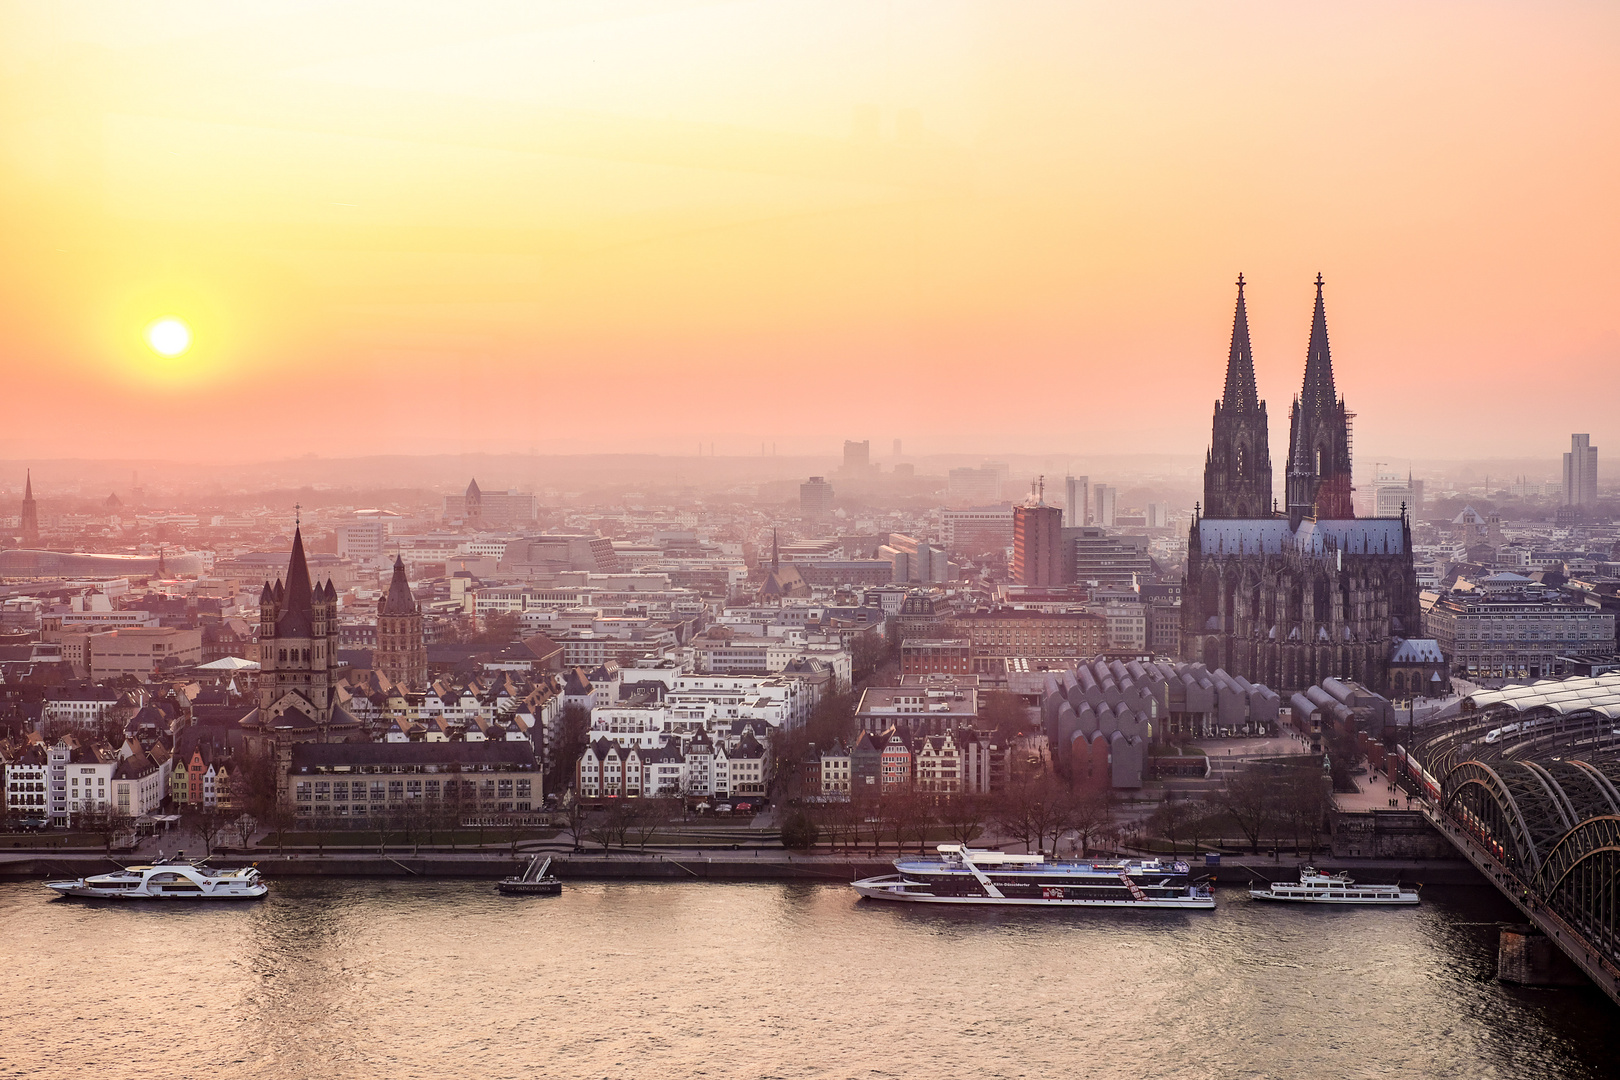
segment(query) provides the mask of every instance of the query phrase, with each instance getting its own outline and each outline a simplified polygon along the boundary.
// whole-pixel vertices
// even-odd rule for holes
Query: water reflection
[[[1240,890],[1223,890],[1215,913],[942,909],[859,901],[845,888],[818,885],[570,884],[561,898],[500,898],[486,882],[284,880],[265,901],[240,907],[95,905],[53,900],[36,884],[0,885],[0,914],[15,931],[0,940],[0,959],[11,983],[0,1007],[0,1060],[11,1075],[309,1076],[313,1077],[702,1075],[706,1077],[1212,1075],[1378,1077],[1609,1075],[1616,1012],[1597,991],[1522,990],[1494,982],[1496,921],[1512,915],[1489,891],[1428,889],[1420,909],[1297,909],[1249,903]]]

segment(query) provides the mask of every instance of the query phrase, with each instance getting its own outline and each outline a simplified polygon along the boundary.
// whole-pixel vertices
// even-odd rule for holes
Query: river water
[[[1494,980],[1496,923],[1513,913],[1486,889],[1428,890],[1419,909],[1326,909],[1265,906],[1223,889],[1215,913],[950,910],[858,900],[846,887],[792,884],[568,883],[561,898],[500,898],[488,882],[282,879],[268,900],[245,905],[107,905],[51,898],[39,883],[0,883],[0,1076],[125,1078],[672,1077],[1095,1077],[1568,1078],[1610,1076],[1617,1060],[1616,1011],[1597,991],[1505,988]]]

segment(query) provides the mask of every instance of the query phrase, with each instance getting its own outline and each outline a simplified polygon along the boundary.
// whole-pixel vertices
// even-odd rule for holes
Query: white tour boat
[[[119,871],[69,880],[47,882],[46,886],[65,896],[123,900],[237,900],[262,898],[269,891],[257,869],[251,867],[231,870],[202,866],[199,861],[167,860],[160,854],[158,861],[151,865],[131,866]]]
[[[1252,899],[1301,903],[1375,905],[1413,905],[1420,902],[1418,891],[1402,889],[1399,885],[1358,884],[1345,873],[1324,874],[1311,867],[1305,867],[1298,882],[1273,882],[1263,889],[1250,889]]]
[[[979,905],[1211,909],[1216,905],[1209,887],[1191,883],[1189,866],[1182,861],[1132,860],[1117,862],[1052,862],[1042,855],[1020,855],[947,844],[938,846],[939,858],[899,858],[893,862],[898,873],[854,881],[852,886],[862,897],[892,901]]]

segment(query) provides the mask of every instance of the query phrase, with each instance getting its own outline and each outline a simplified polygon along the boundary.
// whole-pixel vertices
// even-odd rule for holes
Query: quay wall
[[[892,855],[869,857],[790,856],[778,850],[751,856],[730,853],[726,856],[651,853],[555,856],[551,872],[565,880],[645,880],[753,882],[792,881],[844,882],[893,872]],[[381,855],[372,853],[218,856],[209,863],[224,868],[256,864],[267,877],[408,877],[497,879],[511,874],[527,861],[528,855],[448,853]],[[1313,863],[1319,870],[1348,872],[1357,880],[1372,883],[1399,882],[1449,886],[1481,886],[1489,883],[1467,860],[1382,860],[1323,857]],[[106,872],[123,864],[98,853],[0,856],[0,880],[69,877]],[[1246,886],[1252,883],[1297,879],[1302,860],[1226,857],[1218,867],[1192,863],[1194,878],[1209,877],[1222,886]]]

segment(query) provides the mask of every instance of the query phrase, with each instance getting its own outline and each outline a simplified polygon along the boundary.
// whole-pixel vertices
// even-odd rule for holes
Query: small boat
[[[1393,885],[1358,884],[1345,873],[1325,874],[1312,867],[1304,867],[1298,882],[1273,882],[1263,889],[1250,889],[1251,899],[1302,903],[1368,905],[1416,905],[1420,900],[1418,891],[1402,889],[1399,884]]]
[[[961,844],[938,845],[939,859],[901,858],[893,862],[898,873],[854,881],[851,886],[863,897],[877,900],[966,905],[1212,909],[1216,904],[1208,886],[1191,882],[1188,863],[1155,859],[1112,862],[1054,862],[1041,855],[1026,855],[974,849]]]
[[[269,891],[257,869],[250,867],[233,870],[225,870],[202,865],[202,860],[166,859],[161,853],[154,864],[130,866],[118,871],[76,879],[46,882],[47,886],[62,896],[123,900],[238,900],[263,898]]]
[[[499,892],[506,895],[526,895],[553,896],[561,894],[562,883],[559,878],[546,874],[553,860],[549,857],[545,857],[542,863],[542,855],[536,854],[531,859],[524,872],[520,875],[503,879],[497,884]]]

